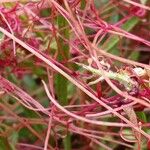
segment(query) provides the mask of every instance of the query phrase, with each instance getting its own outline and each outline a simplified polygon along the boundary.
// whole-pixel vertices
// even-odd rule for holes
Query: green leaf
[[[136,51],[132,51],[134,52],[131,52],[130,56],[128,58],[135,61],[138,60],[138,59],[140,55],[140,53]]]
[[[12,150],[12,149],[7,139],[8,138],[2,137],[0,137],[0,150]]]
[[[4,37],[4,35],[1,31],[0,33],[0,41],[2,41]]]
[[[57,97],[61,105],[67,105],[68,103],[68,80],[61,75],[59,74],[57,74],[55,80],[56,81],[55,84]],[[63,62],[65,61],[66,63],[69,58],[69,45],[64,42],[61,38],[59,38],[57,43],[58,51],[58,58],[57,58],[59,62]],[[60,15],[60,16],[57,17],[57,23],[60,30],[60,34],[61,34],[67,39],[69,39],[69,32],[68,28],[65,28],[69,25],[68,24],[64,17]],[[68,135],[64,140],[64,149],[67,150],[71,150],[71,145],[70,136],[68,133]],[[60,29],[64,28],[63,29],[63,30]]]
[[[21,141],[25,141],[23,140],[28,141],[30,141],[30,143],[34,143],[36,140],[37,138],[33,135],[35,134],[33,134],[29,131],[30,130],[26,128],[22,128],[19,132],[19,140]]]
[[[26,75],[25,77],[24,75],[23,81],[26,86],[30,89],[34,90],[36,88],[36,84],[34,78],[33,80],[32,76]]]
[[[103,49],[107,51],[109,51],[118,43],[121,38],[120,38],[116,35],[111,35],[101,47],[101,49]],[[127,22],[122,25],[122,29],[126,30],[124,31],[129,31],[133,29],[133,28],[139,21],[140,20],[136,17],[132,17],[132,18],[127,21]]]
[[[15,147],[18,141],[18,132],[16,132],[14,131],[9,138],[10,145],[12,149],[12,150],[16,150],[16,148]]]
[[[65,149],[66,150],[70,150],[71,148],[71,141],[70,143],[71,139],[71,134],[70,136],[69,132],[63,141]]]
[[[144,112],[136,112],[137,117],[141,120],[145,122],[147,122],[147,118]]]
[[[40,15],[43,17],[47,17],[51,15],[51,9],[49,8],[45,9],[40,10]]]
[[[57,74],[55,79],[56,93],[59,101],[61,105],[67,105],[68,103],[67,95],[68,91],[67,90],[68,84],[68,80],[61,75],[59,74]],[[67,45],[60,37],[57,44],[58,50],[58,58],[57,58],[59,62],[67,61],[67,60],[69,57],[69,45]],[[62,16],[58,16],[57,21],[59,28],[61,29],[67,26],[68,24],[64,17]],[[61,31],[61,34],[67,39],[69,39],[69,34],[68,29],[65,29]]]
[[[122,133],[126,139],[131,140],[135,140],[135,137],[133,133],[132,129],[124,129],[123,128]]]

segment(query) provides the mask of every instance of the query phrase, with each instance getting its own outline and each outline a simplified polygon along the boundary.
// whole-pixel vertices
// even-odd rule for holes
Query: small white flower
[[[136,74],[140,77],[145,75],[146,74],[146,70],[139,67],[137,67],[133,69]]]

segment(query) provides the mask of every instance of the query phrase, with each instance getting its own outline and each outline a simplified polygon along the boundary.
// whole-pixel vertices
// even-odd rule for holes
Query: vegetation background
[[[128,150],[132,149],[137,150],[146,150],[150,148],[150,83],[150,1],[146,0],[124,0],[120,1],[116,0],[1,0],[0,3],[0,150],[87,150]]]

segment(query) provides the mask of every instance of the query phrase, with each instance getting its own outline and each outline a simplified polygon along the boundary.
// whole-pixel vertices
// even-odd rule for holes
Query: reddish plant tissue
[[[143,18],[144,18],[144,17],[146,14],[146,10],[143,9],[138,7],[132,7],[131,9],[131,13],[135,15],[136,16]]]
[[[11,149],[10,147],[21,149],[38,149],[51,150],[62,149],[66,150],[77,149],[104,149],[109,150],[116,149],[134,149],[136,146],[138,150],[142,148],[146,149],[150,149],[149,121],[150,95],[150,64],[149,53],[150,41],[149,22],[150,8],[147,3],[143,4],[136,0],[135,1],[125,0],[121,1],[111,0],[58,0],[24,1],[2,0],[0,4],[0,106],[1,112],[0,117],[2,129],[0,129],[0,147],[3,146],[3,149]],[[4,143],[8,143],[6,148]]]
[[[147,143],[147,149],[150,150],[150,139]]]

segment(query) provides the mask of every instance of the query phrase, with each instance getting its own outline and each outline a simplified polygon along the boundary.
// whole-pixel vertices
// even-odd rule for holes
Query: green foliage
[[[2,12],[8,22],[1,16],[0,28],[6,30],[5,33],[11,33],[11,37],[7,36],[0,32],[0,75],[11,82],[8,84],[2,84],[0,80],[0,103],[1,107],[0,116],[1,123],[0,130],[0,150],[15,150],[18,143],[23,143],[37,145],[43,147],[48,129],[49,114],[52,114],[52,120],[48,146],[52,146],[56,149],[63,148],[64,150],[79,149],[98,149],[103,150],[103,144],[112,148],[117,148],[122,144],[136,149],[140,149],[136,143],[129,144],[120,136],[119,132],[125,133],[128,140],[135,140],[134,129],[126,127],[118,126],[127,122],[122,119],[125,116],[132,123],[141,121],[144,124],[150,122],[149,112],[142,111],[138,112],[131,106],[134,113],[135,111],[134,121],[131,113],[126,113],[124,108],[115,112],[122,116],[119,119],[110,113],[109,107],[114,108],[120,108],[126,104],[129,104],[124,95],[120,98],[112,98],[118,96],[116,91],[107,84],[104,79],[103,74],[97,67],[95,62],[90,64],[91,58],[97,56],[97,58],[102,57],[110,66],[107,71],[104,69],[107,77],[126,94],[133,90],[144,90],[146,84],[141,86],[141,81],[146,82],[139,79],[139,89],[131,76],[132,72],[122,72],[126,66],[132,70],[137,65],[130,63],[128,65],[128,58],[137,62],[142,58],[145,59],[145,54],[142,56],[140,51],[136,51],[137,46],[139,49],[146,48],[150,42],[146,40],[146,46],[142,41],[125,37],[110,33],[109,25],[116,27],[116,32],[121,33],[119,27],[123,30],[146,39],[145,35],[149,36],[146,26],[149,22],[148,18],[150,13],[147,11],[145,16],[141,17],[136,16],[137,12],[131,12],[135,6],[123,1],[96,0],[92,1],[80,0],[82,1],[69,1],[67,5],[63,0],[51,1],[36,1],[32,2],[26,1],[21,1],[15,6],[16,2],[0,4]],[[44,90],[41,80],[45,81],[50,92],[55,100],[69,112],[70,115],[50,102]],[[104,50],[106,55],[97,54],[92,47],[93,41],[99,31],[102,31],[96,41],[101,40],[96,50]],[[117,59],[112,59],[107,55],[108,53],[125,58],[127,62],[127,64]],[[101,121],[118,124],[115,126],[99,126],[95,124],[99,121]],[[23,44],[16,43],[16,57],[13,53],[14,43],[13,35],[14,34]],[[91,119],[89,124],[70,116],[71,112],[77,116],[86,119]],[[88,81],[95,79],[100,76],[102,80],[91,86]],[[65,72],[61,74],[51,65],[45,62],[49,60],[55,66]],[[86,116],[99,113],[109,111],[109,112],[103,115],[97,117],[88,117]],[[135,98],[141,98],[148,105],[148,98],[141,97],[138,95],[131,95]],[[141,129],[146,135],[150,132],[147,127],[141,127]],[[146,149],[146,140],[142,138],[142,149]],[[30,45],[34,53],[29,53],[27,48],[22,48]],[[35,100],[28,103],[27,95],[31,96]],[[70,82],[64,76],[67,74],[74,82]],[[94,97],[100,101],[95,105]],[[25,93],[20,96],[19,88]],[[149,81],[150,76],[146,75],[145,80]],[[143,5],[147,2],[144,0],[140,0]],[[12,35],[8,23],[14,32]],[[18,88],[14,88],[11,83],[14,83]],[[94,139],[98,141],[102,143],[102,145],[94,141]],[[34,102],[40,104],[36,107]],[[32,56],[37,52],[38,56]],[[108,107],[102,107],[103,103]],[[41,57],[45,59],[46,61],[42,61]],[[43,105],[45,110],[39,106]],[[131,126],[128,122],[126,126]],[[143,31],[142,35],[138,34]],[[100,136],[101,140],[97,140]],[[123,18],[126,21],[122,22]],[[77,23],[72,20],[75,19]],[[77,37],[80,36],[81,40]],[[83,92],[84,90],[89,92]],[[91,97],[86,95],[92,95]]]
[[[11,146],[8,141],[7,138],[3,137],[5,138],[1,137],[0,138],[0,150],[13,150],[11,147]]]

